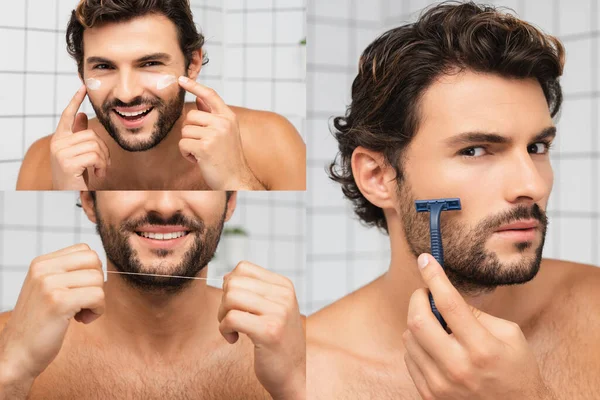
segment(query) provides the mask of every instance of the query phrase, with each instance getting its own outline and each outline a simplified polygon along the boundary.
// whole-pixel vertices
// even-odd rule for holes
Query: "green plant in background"
[[[239,226],[234,226],[232,227],[225,227],[223,230],[223,235],[226,236],[245,236],[245,237],[249,236],[247,232],[243,227]]]
[[[222,232],[222,237],[234,237],[232,236],[248,237],[249,235],[248,233],[243,227],[239,226],[225,226]],[[218,252],[215,252],[215,254],[213,254],[212,260],[217,258]]]
[[[299,44],[305,46],[306,44],[306,38],[303,38],[300,42]]]

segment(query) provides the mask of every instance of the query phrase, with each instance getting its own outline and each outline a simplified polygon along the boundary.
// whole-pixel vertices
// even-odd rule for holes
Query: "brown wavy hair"
[[[125,22],[144,15],[153,14],[163,15],[173,22],[177,30],[180,47],[185,57],[186,71],[188,69],[195,51],[202,49],[205,41],[203,34],[198,31],[194,22],[189,0],[80,0],[78,6],[73,10],[66,30],[67,51],[77,62],[79,74],[83,77],[83,61],[84,57],[83,36],[85,30],[106,23]],[[208,59],[204,57],[203,64],[207,63]]]
[[[553,118],[558,112],[563,101],[559,78],[562,74],[564,62],[564,48],[558,39],[511,15],[493,7],[472,3],[444,2],[425,10],[416,22],[387,31],[365,49],[359,61],[359,71],[352,85],[352,98],[345,115],[334,118],[332,132],[339,144],[339,151],[335,159],[329,166],[328,172],[331,179],[341,184],[344,195],[352,201],[356,213],[365,225],[375,226],[387,232],[387,224],[382,209],[373,205],[363,196],[355,182],[351,165],[352,154],[358,146],[381,153],[388,164],[394,167],[398,184],[402,182],[402,154],[419,127],[419,101],[425,90],[441,75],[468,70],[514,78],[535,78],[541,86]]]

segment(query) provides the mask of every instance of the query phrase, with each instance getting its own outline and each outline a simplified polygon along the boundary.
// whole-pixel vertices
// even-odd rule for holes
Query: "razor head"
[[[432,206],[435,205],[441,206],[442,211],[461,210],[461,204],[459,198],[449,198],[445,199],[423,200],[415,200],[416,212],[423,212],[430,211]]]

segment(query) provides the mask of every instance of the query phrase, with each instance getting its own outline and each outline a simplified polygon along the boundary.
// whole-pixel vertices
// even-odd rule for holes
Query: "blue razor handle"
[[[444,268],[444,260],[440,221],[442,211],[461,210],[461,206],[460,199],[456,198],[451,199],[423,200],[415,200],[416,212],[430,212],[430,237],[431,253],[440,265]],[[438,310],[433,299],[431,292],[429,292],[429,300],[432,311],[444,329],[447,330],[447,324]]]

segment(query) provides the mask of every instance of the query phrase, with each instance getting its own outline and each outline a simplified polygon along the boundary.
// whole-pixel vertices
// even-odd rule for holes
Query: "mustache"
[[[512,209],[491,217],[487,218],[480,225],[482,231],[486,231],[495,230],[503,225],[525,219],[534,219],[538,221],[544,229],[548,226],[548,221],[546,213],[536,204],[531,205],[533,206],[519,205]]]
[[[124,221],[121,225],[121,230],[127,232],[137,231],[139,227],[146,225],[161,226],[177,225],[185,228],[190,231],[196,231],[201,234],[205,229],[205,225],[202,220],[186,216],[179,212],[167,217],[165,217],[158,213],[151,211],[141,218]]]
[[[158,98],[153,98],[138,96],[128,103],[125,103],[118,99],[108,100],[102,104],[102,108],[103,112],[107,113],[116,107],[120,107],[124,108],[140,106],[145,104],[154,107],[159,107],[165,105],[164,101]]]

